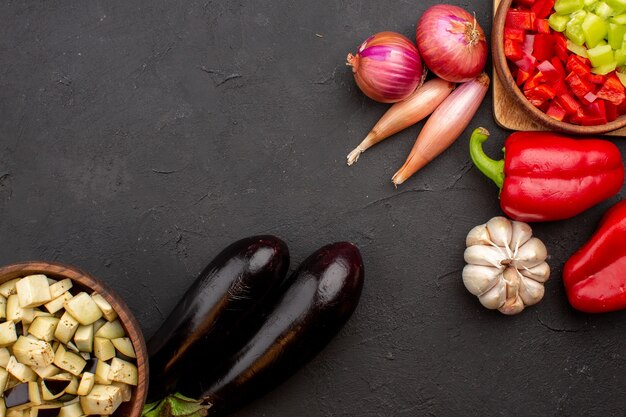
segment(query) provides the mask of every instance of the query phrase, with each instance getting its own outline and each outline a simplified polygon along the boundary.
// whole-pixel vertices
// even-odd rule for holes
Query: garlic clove
[[[516,259],[512,262],[512,266],[518,269],[531,268],[538,265],[546,260],[547,256],[547,250],[542,241],[537,238],[533,237],[520,247],[517,253]]]
[[[497,268],[489,266],[473,265],[469,264],[464,267],[462,274],[464,284],[467,290],[473,295],[480,296],[492,288],[497,283],[501,276],[501,270]]]
[[[466,246],[468,247],[476,245],[489,245],[492,243],[490,239],[489,233],[487,229],[487,224],[483,224],[475,227],[469,232],[466,238]]]
[[[506,283],[501,278],[494,287],[482,295],[478,297],[481,304],[485,307],[489,309],[496,309],[502,306],[506,301]]]
[[[518,314],[524,310],[525,306],[523,301],[518,295],[514,298],[510,298],[500,307],[498,309],[500,312],[506,315],[513,315]]]
[[[543,284],[531,279],[522,276],[519,294],[525,305],[530,306],[535,304],[539,302],[543,297],[545,293],[545,288]]]
[[[519,290],[520,286],[520,277],[517,271],[513,268],[509,268],[505,269],[502,276],[507,286],[507,290],[506,294],[507,300],[511,299],[515,299],[518,295]]]
[[[484,245],[474,245],[467,248],[464,253],[464,258],[466,263],[470,264],[488,266],[492,266],[498,268],[502,267],[502,261],[506,260],[507,257],[503,250],[497,247]]]
[[[527,223],[515,221],[512,221],[512,229],[511,248],[514,253],[532,237],[532,229]]]
[[[486,225],[488,230],[491,241],[498,246],[508,249],[507,250],[508,255],[511,256],[510,245],[512,233],[512,229],[511,222],[506,218],[501,216],[497,216],[489,220]]]
[[[550,268],[546,261],[542,263],[531,268],[523,268],[519,270],[522,275],[535,281],[542,283],[546,282],[549,278],[550,274]]]

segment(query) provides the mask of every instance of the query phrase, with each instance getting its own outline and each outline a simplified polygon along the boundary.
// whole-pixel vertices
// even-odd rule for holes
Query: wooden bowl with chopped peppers
[[[110,415],[114,417],[140,417],[147,393],[148,369],[146,347],[139,325],[124,301],[103,283],[90,275],[72,267],[56,263],[28,262],[0,267],[0,383],[3,393],[0,403],[0,415],[31,415],[40,417],[61,415],[74,417]],[[30,410],[37,410],[37,414],[29,414]]]
[[[506,91],[530,118],[549,129],[577,135],[590,135],[607,133],[626,126],[626,101],[625,96],[626,73],[621,72],[626,62],[626,43],[623,38],[626,33],[626,10],[611,9],[606,2],[597,1],[586,6],[583,0],[501,0],[496,13],[491,37],[494,68]]]

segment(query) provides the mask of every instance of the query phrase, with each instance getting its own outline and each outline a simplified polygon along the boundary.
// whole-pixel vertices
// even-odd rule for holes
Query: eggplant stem
[[[142,417],[206,417],[211,406],[210,404],[203,404],[203,400],[197,400],[186,397],[181,394],[177,393],[166,397],[162,400],[145,406],[142,412]]]

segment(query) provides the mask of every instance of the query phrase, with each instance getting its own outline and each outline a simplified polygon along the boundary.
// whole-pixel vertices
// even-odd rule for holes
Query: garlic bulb
[[[525,307],[538,303],[544,296],[544,283],[548,280],[550,273],[549,265],[545,261],[547,257],[547,250],[542,241],[532,236],[532,230],[528,224],[498,216],[491,219],[485,224],[474,227],[467,236],[464,258],[467,263],[462,274],[464,284],[468,291],[478,297],[482,305],[489,309],[497,309],[505,315],[519,314]]]

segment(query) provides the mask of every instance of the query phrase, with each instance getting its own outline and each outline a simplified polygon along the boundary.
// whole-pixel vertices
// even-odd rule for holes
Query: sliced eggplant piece
[[[99,361],[97,358],[88,358],[90,359],[86,359],[86,364],[84,370],[83,368],[83,372],[96,373],[97,365]]]
[[[48,342],[52,341],[54,338],[54,334],[59,323],[60,319],[52,316],[37,316],[31,324],[28,330],[29,334],[41,340]]]
[[[200,398],[212,405],[210,415],[219,415],[234,410],[278,385],[306,363],[325,347],[350,317],[357,306],[362,289],[364,273],[361,256],[357,248],[349,243],[341,242],[322,247],[305,260],[289,279],[289,286],[261,327],[245,346],[229,360],[214,381],[203,380],[207,360],[190,365],[181,393],[196,398]]]
[[[110,365],[104,361],[98,361],[97,364],[95,376],[97,384],[109,385],[113,382],[109,379]]]
[[[16,278],[11,280],[10,280],[2,284],[0,284],[0,293],[3,297],[7,298],[11,295],[17,294],[16,287],[17,282],[22,278]]]
[[[115,320],[111,322],[107,322],[95,332],[95,336],[100,338],[113,339],[123,337],[125,336],[125,332],[119,320]]]
[[[41,382],[41,389],[42,397],[44,401],[49,401],[54,400],[59,398],[66,393],[67,388],[69,387],[73,380],[72,374],[66,373],[62,373],[48,378],[44,378]]]
[[[0,346],[4,347],[9,346],[16,342],[18,338],[15,323],[12,321],[8,321],[0,324]]]
[[[75,318],[81,325],[88,325],[93,323],[102,317],[102,312],[90,296],[85,292],[81,292],[64,303],[65,310]]]
[[[80,404],[84,414],[89,415],[109,415],[113,414],[122,402],[122,393],[119,387],[112,385],[95,385],[88,395],[80,398]]]
[[[48,280],[46,276],[41,274],[37,274],[24,277],[16,283],[16,289],[20,307],[25,308],[30,308],[39,306],[51,301],[52,298],[50,292]]]
[[[237,241],[221,251],[199,275],[162,325],[148,342],[151,380],[149,398],[158,399],[175,390],[177,380],[182,376],[181,365],[191,357],[198,355],[211,358],[210,362],[218,363],[229,357],[238,346],[232,346],[231,340],[246,340],[258,328],[258,322],[274,300],[274,295],[284,280],[289,266],[289,253],[286,244],[275,236],[254,236]]]
[[[7,299],[6,315],[8,321],[12,321],[16,323],[20,322],[24,322],[31,323],[34,319],[34,310],[31,308],[24,308],[20,306],[19,301],[17,294],[13,294],[15,295],[10,295]]]
[[[5,388],[6,389],[9,378],[9,373],[4,368],[0,368],[0,392],[4,392]]]
[[[51,314],[54,314],[63,309],[66,302],[73,298],[72,294],[69,292],[65,292],[44,305],[45,309]]]
[[[131,339],[127,337],[112,339],[111,341],[117,351],[126,357],[135,359],[136,356]]]
[[[98,306],[102,312],[103,316],[107,321],[111,322],[117,319],[118,315],[110,304],[102,295],[94,292],[91,296],[94,301]]]
[[[81,396],[85,396],[89,394],[95,384],[95,374],[88,372],[83,372],[77,391],[77,395]]]
[[[41,378],[43,379],[51,377],[60,373],[61,373],[61,370],[53,364],[49,365],[50,366],[40,368],[36,367],[32,368],[35,373]]]
[[[59,345],[55,354],[54,360],[54,364],[61,369],[66,371],[74,375],[80,375],[86,365],[86,361],[80,355],[66,350],[63,345]]]
[[[37,383],[32,381],[17,385],[4,393],[5,403],[7,408],[17,410],[24,410],[33,406],[39,405],[42,403],[38,385]]]
[[[59,409],[59,412],[58,417],[81,417],[84,415],[83,411],[79,402],[76,402],[76,403],[65,405]]]
[[[73,337],[76,331],[79,326],[79,323],[69,312],[65,311],[61,317],[54,334],[55,338],[62,343],[67,344]]]
[[[120,382],[130,385],[136,386],[138,382],[138,371],[136,366],[131,363],[118,358],[112,358],[111,364],[109,372],[108,377],[111,381]]]
[[[37,380],[37,374],[29,367],[19,362],[15,357],[16,356],[11,356],[7,365],[6,370],[18,380],[23,383]]]
[[[46,367],[52,364],[55,357],[55,353],[49,343],[45,341],[30,337],[20,336],[16,342],[12,347],[13,354],[19,362],[32,368],[35,367],[41,368]]]
[[[0,348],[0,367],[5,368],[5,370],[11,355],[11,354],[7,348],[3,347],[4,348]]]
[[[50,294],[52,299],[55,299],[67,292],[73,287],[73,282],[68,278],[62,280],[50,285]]]
[[[132,390],[131,386],[120,382],[112,382],[112,385],[119,387],[121,389],[122,397],[123,402],[127,402],[131,400],[132,394]]]
[[[6,308],[7,300],[4,296],[0,295],[0,319],[5,319],[6,317]],[[1,414],[0,417],[2,417]]]
[[[111,359],[115,357],[115,348],[113,344],[110,339],[99,337],[94,337],[94,344],[93,351],[94,349],[94,354],[98,359],[102,361],[106,361]]]

